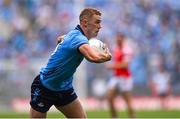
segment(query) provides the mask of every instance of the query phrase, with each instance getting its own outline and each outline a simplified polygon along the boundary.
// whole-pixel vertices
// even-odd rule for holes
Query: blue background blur
[[[40,67],[46,63],[49,56],[56,46],[56,40],[57,36],[65,34],[70,30],[74,28],[78,22],[78,16],[81,10],[85,7],[94,7],[102,11],[102,28],[98,37],[103,41],[107,43],[111,50],[115,43],[114,39],[117,32],[123,32],[129,37],[136,48],[135,51],[135,56],[131,64],[131,69],[135,86],[134,95],[150,95],[150,91],[148,85],[148,83],[151,78],[152,73],[156,71],[156,67],[155,66],[157,62],[161,62],[164,66],[165,70],[171,75],[171,83],[173,90],[173,95],[180,95],[180,0],[0,0],[0,96],[1,100],[0,104],[7,104],[12,98],[17,97],[25,98],[30,96],[30,85],[34,77],[38,74]],[[93,64],[85,61],[85,67],[81,67],[77,78],[83,76],[82,78],[85,78],[87,91],[85,93],[86,96],[94,96],[93,86],[94,79],[107,81],[111,75],[104,67],[104,64]]]

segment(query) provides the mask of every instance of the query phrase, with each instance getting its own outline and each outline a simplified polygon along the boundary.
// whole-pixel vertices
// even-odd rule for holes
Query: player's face
[[[88,20],[87,24],[87,28],[88,38],[92,38],[97,36],[99,31],[101,27],[101,23],[100,25],[101,21],[101,16],[97,15],[93,15],[93,17]]]
[[[117,35],[116,37],[117,43],[120,47],[121,46],[124,40],[124,36],[122,35]]]

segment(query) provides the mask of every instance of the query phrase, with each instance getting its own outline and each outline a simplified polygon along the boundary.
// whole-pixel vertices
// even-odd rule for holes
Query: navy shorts
[[[58,107],[60,106],[64,106],[70,103],[76,99],[77,97],[76,93],[75,93],[73,88],[70,89],[65,91],[52,91],[46,88],[41,84],[40,79],[40,75],[38,75],[34,80],[31,86],[31,97],[30,104],[33,109],[39,112],[40,112],[44,113],[48,111],[52,105],[54,105]]]

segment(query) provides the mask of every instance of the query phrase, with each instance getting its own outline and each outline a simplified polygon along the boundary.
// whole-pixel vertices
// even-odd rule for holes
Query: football
[[[95,38],[91,38],[89,41],[89,43],[90,47],[94,48],[101,52],[104,52],[105,50],[105,44],[101,41]]]

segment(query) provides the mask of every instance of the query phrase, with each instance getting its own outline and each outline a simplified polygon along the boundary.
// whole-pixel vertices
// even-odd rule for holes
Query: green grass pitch
[[[180,118],[180,110],[176,110],[172,111],[136,111],[136,117],[139,118]],[[110,118],[110,115],[108,111],[87,111],[87,114],[88,118]],[[28,114],[27,113],[23,113],[7,112],[0,112],[0,118],[28,118]],[[47,116],[49,118],[63,118],[64,116],[60,113],[56,112],[58,113],[53,113],[49,112]],[[127,118],[128,116],[127,117],[127,112],[119,112],[119,117],[122,118]]]

